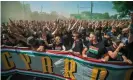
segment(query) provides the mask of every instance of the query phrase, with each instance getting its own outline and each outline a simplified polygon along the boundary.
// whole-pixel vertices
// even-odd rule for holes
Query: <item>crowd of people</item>
[[[127,63],[132,64],[133,60],[133,14],[131,14],[131,20],[109,20],[95,21],[79,20],[75,19],[63,20],[60,19],[51,21],[41,21],[15,20],[10,20],[10,18],[8,23],[2,23],[1,32],[1,42],[3,46],[10,46],[25,47],[29,47],[33,50],[40,51],[44,51],[47,49],[53,50],[70,51],[77,55],[80,55],[84,57],[89,57],[102,60],[103,61],[122,61]]]

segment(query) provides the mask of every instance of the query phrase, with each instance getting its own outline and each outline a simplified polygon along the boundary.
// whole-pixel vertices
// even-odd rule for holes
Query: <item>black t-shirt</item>
[[[72,46],[72,49],[73,51],[82,53],[83,48],[83,44],[81,39],[80,39],[76,41],[75,40]]]
[[[97,58],[97,59],[102,57],[105,53],[106,51],[104,50],[106,50],[103,44],[101,43],[103,42],[96,43],[98,44],[93,44],[90,42],[87,47],[88,48],[87,53],[87,55],[88,57]]]
[[[46,50],[47,48],[47,47],[44,41],[45,40],[42,40],[38,38],[37,39],[31,36],[27,39],[27,41],[28,45],[34,47],[38,48],[40,46],[45,46]]]
[[[46,34],[47,40],[49,44],[52,43],[50,42],[53,37],[50,31],[47,31]]]
[[[64,34],[62,37],[64,45],[67,46],[69,45],[69,39],[67,34]]]
[[[45,40],[42,40],[38,39],[36,43],[38,47],[39,46],[45,46],[45,49],[52,49],[52,47],[47,46],[44,41]]]
[[[28,44],[22,41],[16,41],[16,46],[21,47],[30,47],[27,45]]]
[[[102,41],[105,47],[108,47],[112,45],[112,41],[109,39],[103,38]]]
[[[132,42],[128,44],[127,47],[128,52],[127,57],[129,59],[133,62],[133,42]]]
[[[114,59],[110,58],[109,61],[123,61],[122,55],[125,55],[127,51],[125,50],[127,49],[121,48],[119,52],[118,53],[117,57]],[[110,47],[106,47],[107,52],[108,51],[112,51],[113,53],[116,49],[112,46],[108,46]]]
[[[58,44],[53,44],[53,49],[56,50],[63,50],[63,46],[62,48],[63,44],[61,42],[60,44],[56,45]]]
[[[103,32],[105,32],[109,31],[107,26],[105,27],[103,27]]]
[[[102,28],[100,26],[98,29],[97,27],[95,31],[97,38],[98,41],[102,41],[102,32],[101,34]]]
[[[68,31],[67,36],[68,34],[68,38],[69,44],[68,45],[69,47],[68,48],[66,47],[68,51],[70,49],[73,43],[72,32],[73,31]]]
[[[1,43],[3,45],[10,46],[14,46],[13,42],[12,44],[7,38],[6,40],[2,40]]]

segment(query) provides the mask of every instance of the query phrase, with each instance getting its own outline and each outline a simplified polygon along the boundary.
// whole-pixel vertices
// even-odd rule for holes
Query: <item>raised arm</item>
[[[78,19],[74,24],[70,30],[73,30],[78,21]]]
[[[118,53],[120,50],[124,45],[125,44],[121,43],[119,45],[114,52],[110,51],[108,51],[109,56],[114,59],[115,58],[117,58],[115,57],[119,54]]]
[[[52,34],[53,36],[58,30],[58,26]]]
[[[68,29],[67,30],[69,31],[71,27],[71,23],[69,21]]]

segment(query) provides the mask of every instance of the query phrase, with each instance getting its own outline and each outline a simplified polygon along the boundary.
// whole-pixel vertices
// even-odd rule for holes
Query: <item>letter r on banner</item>
[[[65,59],[65,63],[64,68],[65,69],[64,72],[64,77],[70,78],[74,80],[76,79],[73,73],[76,72],[76,62],[73,60]]]

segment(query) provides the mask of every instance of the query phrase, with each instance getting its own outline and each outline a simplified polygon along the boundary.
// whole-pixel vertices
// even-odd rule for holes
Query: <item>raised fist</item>
[[[121,48],[125,46],[124,43],[120,43],[119,46]]]

